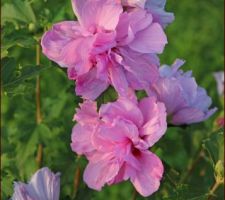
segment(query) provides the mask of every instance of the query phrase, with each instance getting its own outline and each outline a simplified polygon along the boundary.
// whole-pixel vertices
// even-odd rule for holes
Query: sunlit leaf
[[[29,2],[25,1],[18,0],[14,1],[12,2],[14,3],[5,3],[2,8],[2,22],[3,24],[7,21],[15,23],[21,22],[28,23],[32,22],[34,23],[36,22],[36,18],[32,8]]]

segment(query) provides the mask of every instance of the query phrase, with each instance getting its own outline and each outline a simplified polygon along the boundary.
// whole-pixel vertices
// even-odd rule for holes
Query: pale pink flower
[[[217,89],[219,96],[225,95],[224,94],[224,71],[219,71],[221,72],[216,72],[213,74],[215,79],[217,83]]]
[[[135,89],[139,88],[144,89],[148,85],[155,81],[159,77],[158,70],[159,60],[155,54],[162,53],[164,47],[167,42],[166,36],[160,24],[154,21],[151,13],[141,8],[136,8],[131,11],[123,11],[122,5],[114,0],[72,0],[73,9],[79,21],[66,21],[55,24],[52,28],[44,34],[41,41],[43,53],[50,59],[57,63],[62,67],[68,68],[68,77],[76,82],[76,93],[87,99],[95,100],[109,85],[114,86],[120,96],[126,96],[130,92],[130,88]]]
[[[155,83],[151,85],[147,91],[148,95],[156,97],[157,99],[165,104],[168,116],[172,118],[172,123],[176,125],[183,124],[189,124],[203,121],[207,119],[216,112],[217,108],[209,109],[209,108],[212,103],[211,99],[203,88],[198,86],[195,80],[192,76],[192,72],[190,71],[184,73],[183,71],[178,69],[184,64],[184,61],[177,59],[171,67],[164,65],[159,69],[161,78]]]
[[[84,173],[84,180],[91,189],[100,190],[105,184],[112,185],[129,179],[140,194],[144,196],[148,196],[158,190],[163,173],[163,165],[159,158],[147,149],[153,146],[163,135],[167,129],[166,118],[166,114],[164,104],[156,102],[155,98],[149,97],[141,100],[140,103],[122,98],[115,102],[102,105],[97,113],[97,107],[95,102],[89,101],[84,102],[73,118],[78,122],[74,127],[71,135],[72,140],[71,147],[73,151],[80,155],[85,155],[89,161]]]
[[[36,172],[31,178],[30,182],[27,184],[20,182],[15,182],[14,187],[14,193],[12,197],[12,200],[59,200],[60,188],[60,175],[59,173],[55,174],[50,171],[47,167],[44,167]]]

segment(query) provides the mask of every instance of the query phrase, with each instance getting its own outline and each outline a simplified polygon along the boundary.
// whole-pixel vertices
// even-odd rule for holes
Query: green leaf
[[[36,23],[36,18],[32,8],[29,2],[25,1],[17,0],[12,3],[5,3],[2,8],[2,21],[3,25],[6,21],[16,24],[19,22],[29,23],[31,22]]]
[[[10,89],[11,90],[16,87],[20,84],[27,79],[31,78],[37,75],[41,72],[51,67],[49,66],[37,66],[29,65],[25,66],[21,66],[20,65],[19,70],[15,60],[16,59],[10,58],[6,58],[2,60],[1,75],[2,73],[3,81],[2,86],[6,91]]]
[[[3,84],[9,82],[13,81],[14,74],[16,70],[16,62],[14,58],[7,58],[2,60],[1,72]]]
[[[211,162],[213,166],[213,168],[216,164],[218,160],[224,161],[224,129],[221,129],[217,131],[213,133],[212,133],[210,137],[204,140],[202,145],[203,147],[207,152],[209,156]]]

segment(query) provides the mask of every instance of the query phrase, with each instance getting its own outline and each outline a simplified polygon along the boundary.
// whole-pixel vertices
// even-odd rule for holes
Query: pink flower
[[[73,118],[78,122],[74,127],[72,133],[72,140],[71,147],[73,151],[80,155],[86,155],[89,161],[84,173],[84,180],[91,189],[100,190],[106,184],[110,185],[118,183],[124,180],[130,179],[137,191],[144,196],[148,196],[158,190],[163,172],[163,165],[159,158],[147,149],[153,146],[163,135],[167,129],[165,108],[162,103],[156,102],[155,98],[149,97],[141,100],[140,103],[122,98],[115,102],[102,105],[97,113],[97,107],[95,102],[89,101],[84,102]]]
[[[224,95],[224,71],[219,71],[221,72],[216,72],[213,74],[215,79],[217,83],[217,89],[218,93],[220,96]]]
[[[216,124],[217,126],[222,128],[223,126],[224,128],[224,116],[222,117],[218,117],[216,120]]]
[[[21,182],[16,182],[14,185],[14,193],[12,197],[12,200],[59,200],[60,186],[60,175],[59,173],[55,174],[50,171],[47,167],[44,167],[36,172],[32,177],[29,183],[25,184]]]
[[[149,96],[155,96],[157,99],[165,104],[168,115],[172,117],[172,123],[176,125],[183,124],[189,124],[203,121],[210,117],[210,116],[216,112],[217,108],[209,109],[212,102],[211,98],[207,94],[204,88],[198,86],[195,80],[192,76],[191,70],[185,73],[181,70],[178,69],[183,65],[184,61],[177,59],[171,67],[165,65],[160,68],[160,73],[161,77],[156,83],[152,84],[147,92]]]
[[[163,26],[164,28],[174,20],[174,14],[172,13],[167,12],[163,9],[165,9],[166,0],[121,0],[121,1],[124,6],[139,7],[145,9],[152,14],[154,23],[155,22],[157,22]]]
[[[136,8],[131,11],[123,11],[122,4],[114,0],[73,0],[72,3],[74,11],[79,21],[66,21],[55,24],[52,29],[46,32],[42,38],[41,42],[43,53],[50,59],[57,63],[62,67],[68,68],[68,77],[76,81],[76,93],[83,96],[84,98],[94,100],[110,85],[114,86],[120,96],[127,96],[131,88],[134,89],[139,88],[143,89],[158,78],[158,69],[159,61],[155,54],[162,53],[167,40],[162,28],[159,23],[155,23],[151,13],[141,8]]]

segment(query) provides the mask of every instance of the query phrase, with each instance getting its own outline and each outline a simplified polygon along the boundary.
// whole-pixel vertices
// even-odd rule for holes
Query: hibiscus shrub
[[[2,0],[2,41],[1,56],[2,100],[1,105],[2,123],[1,176],[1,199],[23,200],[27,199],[42,200],[103,200],[130,199],[134,200],[149,199],[154,200],[223,199],[224,173],[224,111],[224,75],[222,71],[224,63],[223,50],[223,0],[195,1],[172,1],[158,0],[73,0],[64,1],[50,0],[42,1],[38,0]]]

